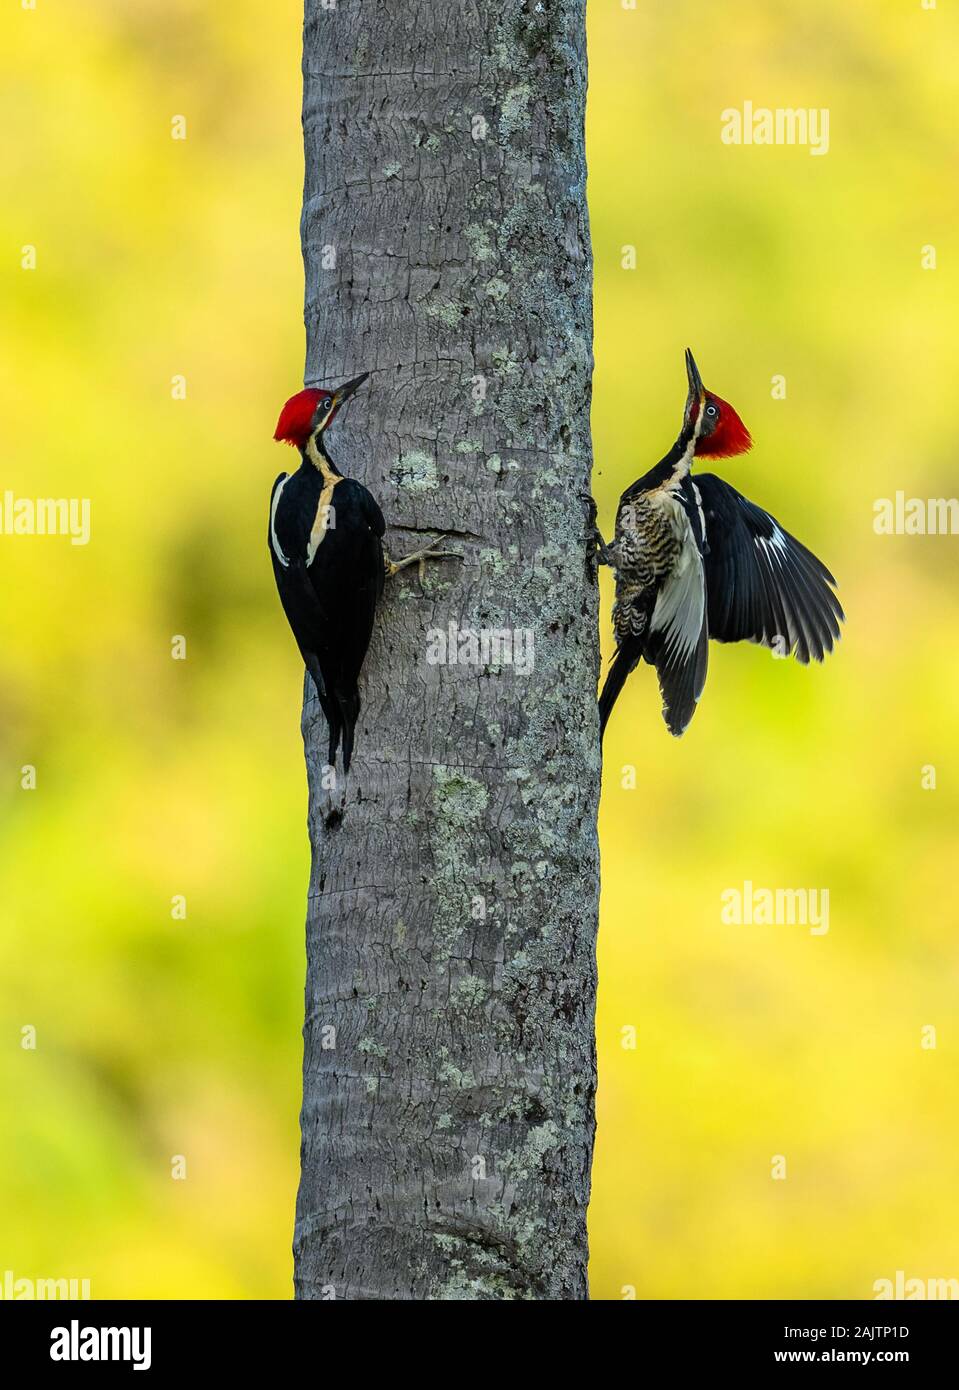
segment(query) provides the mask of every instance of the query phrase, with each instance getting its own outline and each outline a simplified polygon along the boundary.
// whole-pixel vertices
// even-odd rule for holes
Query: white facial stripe
[[[316,436],[326,428],[336,410],[338,403],[335,396],[331,396],[329,400],[329,407],[324,415],[313,428],[307,440],[306,447],[306,452],[311,462],[325,474],[329,470],[320,461],[320,456],[315,444]]]

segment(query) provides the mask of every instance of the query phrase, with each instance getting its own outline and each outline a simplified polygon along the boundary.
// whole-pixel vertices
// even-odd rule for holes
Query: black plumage
[[[692,462],[699,457],[727,457],[750,448],[751,438],[732,406],[704,388],[691,353],[687,352],[688,395],[682,430],[670,453],[623,494],[618,507],[615,540],[608,547],[596,531],[599,558],[616,569],[616,597],[612,616],[618,648],[599,699],[602,730],[630,673],[642,659],[655,666],[661,687],[664,720],[672,733],[681,735],[691,720],[706,681],[709,637],[724,642],[744,640],[762,643],[784,656],[794,653],[800,662],[821,661],[839,638],[843,611],[833,590],[836,581],[826,567],[772,517],[714,474],[691,475]]]
[[[701,498],[708,546],[704,555],[709,636],[721,642],[752,641],[774,649],[784,656],[792,653],[805,665],[811,658],[821,662],[841,637],[840,624],[845,615],[834,591],[837,582],[823,563],[770,515],[714,474],[696,475],[694,484]]]
[[[329,765],[333,765],[341,746],[344,772],[350,769],[360,708],[359,679],[386,579],[412,564],[451,555],[436,548],[442,538],[401,561],[393,562],[384,549],[385,520],[378,504],[366,486],[341,474],[326,448],[324,434],[344,402],[350,398],[369,374],[365,373],[333,390],[307,388],[288,400],[281,413],[274,438],[296,446],[302,463],[293,474],[282,473],[275,481],[270,500],[268,543],[280,599],[329,727]]]
[[[382,543],[386,523],[372,494],[356,480],[341,477],[331,486],[309,459],[292,476],[283,474],[276,480],[271,498],[270,549],[278,592],[286,615],[315,688],[329,728],[329,763],[333,765],[341,739],[344,771],[349,771],[360,704],[358,680],[371,637],[376,608],[384,588],[385,562]],[[310,544],[320,507],[329,506],[326,523],[320,518],[321,538],[319,544]],[[330,488],[329,502],[320,502],[326,488]],[[331,470],[335,467],[327,454],[324,458]]]

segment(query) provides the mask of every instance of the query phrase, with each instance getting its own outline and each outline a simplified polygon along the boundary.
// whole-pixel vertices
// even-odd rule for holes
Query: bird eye
[[[706,408],[706,415],[713,417],[717,416],[718,412],[717,408],[714,404],[709,404]]]

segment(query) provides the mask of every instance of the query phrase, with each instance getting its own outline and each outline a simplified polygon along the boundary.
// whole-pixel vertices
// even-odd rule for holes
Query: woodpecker
[[[663,717],[670,732],[679,737],[690,724],[706,680],[709,638],[722,642],[754,641],[807,664],[811,657],[821,662],[839,638],[843,611],[833,590],[837,583],[823,563],[767,513],[715,475],[690,473],[694,460],[737,456],[752,447],[751,436],[733,406],[704,387],[692,353],[686,349],[688,392],[680,436],[665,457],[623,493],[618,508],[614,542],[608,546],[595,526],[595,505],[590,501],[597,558],[615,569],[613,621],[617,650],[599,699],[601,732],[628,677],[642,659],[656,668],[663,702]]]
[[[358,679],[371,637],[374,617],[386,580],[411,565],[448,556],[455,554],[435,550],[445,537],[395,563],[384,550],[385,520],[375,498],[360,482],[342,475],[326,448],[325,433],[343,405],[370,375],[364,373],[333,389],[308,388],[291,397],[282,408],[273,438],[297,448],[302,460],[295,473],[281,473],[271,488],[268,541],[279,597],[330,729],[328,763],[333,766],[341,742],[343,770],[349,772],[360,705]]]

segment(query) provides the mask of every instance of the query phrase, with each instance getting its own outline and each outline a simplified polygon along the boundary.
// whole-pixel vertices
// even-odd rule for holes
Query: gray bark
[[[308,913],[302,1164],[295,1233],[295,1286],[299,1298],[585,1299],[586,1217],[593,1135],[595,960],[598,890],[597,588],[586,559],[586,505],[590,477],[591,265],[585,195],[585,0],[472,0],[463,6],[416,0],[325,5],[307,0],[304,53],[307,383],[333,382],[370,368],[374,374],[333,429],[328,447],[344,472],[364,480],[382,504],[394,557],[446,532],[464,556],[389,580],[364,672],[356,757],[346,791],[324,786],[325,726],[308,684],[304,715],[313,862]],[[428,632],[463,627],[533,631],[535,667],[430,664]]]

